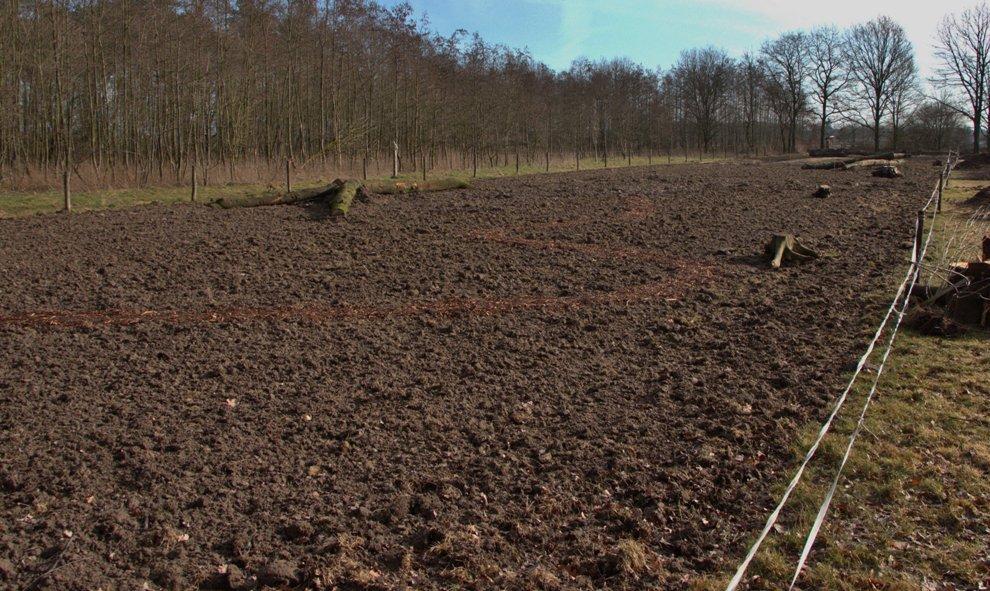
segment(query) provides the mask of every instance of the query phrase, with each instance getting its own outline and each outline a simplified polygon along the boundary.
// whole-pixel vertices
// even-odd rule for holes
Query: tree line
[[[47,183],[64,170],[97,186],[184,183],[195,173],[202,183],[273,179],[284,165],[307,170],[365,175],[389,171],[396,148],[403,172],[529,165],[592,159],[604,165],[621,160],[792,152],[831,141],[875,149],[942,149],[957,142],[968,121],[976,151],[990,116],[987,90],[990,59],[990,13],[985,4],[945,19],[938,31],[938,96],[923,94],[911,44],[899,24],[884,16],[842,31],[833,27],[791,32],[765,42],[760,51],[734,58],[717,47],[687,49],[668,70],[651,69],[624,59],[575,61],[568,70],[556,72],[526,53],[459,31],[443,37],[415,18],[408,3],[389,8],[364,0],[3,0],[0,32],[0,182],[8,187]]]

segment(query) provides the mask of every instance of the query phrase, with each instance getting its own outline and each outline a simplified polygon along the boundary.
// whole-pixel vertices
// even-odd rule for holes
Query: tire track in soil
[[[450,298],[431,301],[412,302],[396,306],[352,305],[347,304],[332,306],[319,305],[276,307],[230,307],[189,311],[167,310],[42,310],[18,314],[0,315],[0,326],[42,326],[59,327],[124,326],[147,322],[154,322],[173,325],[223,323],[244,321],[297,320],[320,322],[339,320],[364,320],[414,316],[424,314],[443,316],[467,315],[481,317],[533,310],[555,311],[580,309],[596,305],[620,304],[659,299],[676,299],[684,294],[689,286],[702,284],[713,278],[714,265],[661,256],[652,250],[548,239],[536,239],[514,236],[503,230],[474,230],[466,233],[465,238],[545,251],[571,251],[602,258],[621,258],[662,263],[672,274],[671,280],[624,287],[613,291],[588,292],[572,296],[525,296],[498,298]],[[653,203],[644,196],[627,198],[631,205],[616,218],[629,222],[643,220],[655,211]],[[582,216],[571,220],[532,224],[536,227],[578,226],[595,222],[591,216]],[[523,232],[526,228],[516,227],[515,232]]]
[[[281,307],[234,307],[190,312],[153,310],[63,311],[52,310],[13,315],[0,315],[0,325],[71,327],[83,327],[101,325],[129,325],[145,322],[156,322],[168,324],[197,324],[260,320],[306,320],[316,322],[336,320],[364,320],[414,316],[424,314],[442,316],[468,315],[482,317],[532,310],[575,310],[595,305],[632,303],[639,301],[662,299],[676,299],[684,293],[687,286],[713,277],[710,267],[693,266],[695,272],[691,272],[692,281],[681,281],[683,276],[679,275],[677,281],[645,284],[612,291],[580,294],[575,296],[535,296],[500,298],[455,298],[417,302],[396,306],[353,305]]]

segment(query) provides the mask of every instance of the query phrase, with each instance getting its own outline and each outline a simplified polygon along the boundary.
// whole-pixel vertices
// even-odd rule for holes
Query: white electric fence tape
[[[881,336],[888,322],[905,292],[914,282],[920,270],[922,255],[914,261],[900,285],[887,312],[864,353],[859,360],[852,376],[846,387],[836,402],[831,413],[821,427],[817,436],[785,490],[779,502],[769,516],[765,525],[727,586],[725,591],[735,591],[760,547],[777,521],[782,510],[833,423]],[[937,197],[939,187],[935,188],[923,209],[929,208]],[[926,251],[934,228],[933,222],[923,249]],[[952,156],[950,152],[946,171],[951,171]],[[898,327],[903,316],[903,309],[897,320]],[[905,308],[910,297],[909,292],[905,298]],[[884,355],[884,362],[889,352],[889,346]],[[915,227],[915,241],[919,228]],[[824,515],[820,509],[820,518],[824,520]],[[798,574],[803,565],[803,561],[798,567]],[[804,552],[801,559],[807,559]],[[820,528],[820,523],[816,518],[816,523]],[[805,549],[810,553],[810,546]],[[940,180],[948,176],[948,172]]]
[[[807,538],[788,590],[793,590],[799,578],[822,525],[839,482],[842,472],[848,461],[855,441],[862,429],[867,411],[877,390],[878,384],[891,351],[899,328],[908,308],[911,297],[910,290],[905,296],[878,368],[858,419],[856,426],[851,435],[842,460],[839,465],[833,480],[820,508]],[[937,212],[933,212],[931,226],[918,260],[923,261],[932,237],[934,229],[934,222]],[[914,270],[911,285],[915,282],[920,274],[921,264],[913,266]]]

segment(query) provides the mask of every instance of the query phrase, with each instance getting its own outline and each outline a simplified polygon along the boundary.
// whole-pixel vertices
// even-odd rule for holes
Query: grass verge
[[[990,589],[990,334],[979,330],[951,339],[924,336],[902,328],[883,375],[835,497],[799,584],[801,589],[860,590],[864,589],[911,590]],[[808,531],[845,448],[873,374],[869,372],[849,401],[784,511],[778,528],[765,542],[748,573],[751,589],[782,589],[788,585]],[[931,252],[939,253],[958,248],[949,244],[949,236],[973,214],[962,202],[989,182],[953,180],[945,195],[944,214],[937,219]],[[820,423],[807,424],[793,447],[794,464],[800,461],[817,433]],[[694,582],[695,589],[723,589],[732,572]],[[773,498],[779,498],[787,482],[779,482]],[[990,233],[990,222],[981,222],[980,233]],[[734,569],[741,558],[735,554],[727,566]],[[975,254],[978,244],[975,239],[967,255]]]
[[[73,190],[72,195],[73,211],[109,209],[141,205],[189,202],[191,194],[190,186],[172,186],[158,187],[151,186],[142,188],[86,190]],[[0,218],[59,212],[63,207],[63,198],[60,190],[20,192],[0,191]],[[197,201],[205,202],[262,192],[270,188],[268,183],[240,183],[236,184],[216,184],[198,187]],[[650,159],[644,157],[610,160],[609,168],[625,168],[630,166],[669,165],[666,156]],[[477,178],[503,178],[517,175],[514,163],[507,166],[478,168]],[[452,178],[469,181],[474,178],[471,170],[438,170],[428,175],[429,179]],[[328,184],[332,179],[304,177],[293,181],[292,189],[306,189]],[[519,175],[543,174],[547,172],[545,165],[531,164],[521,164]],[[552,162],[549,172],[554,173],[575,171],[575,162]],[[581,161],[580,170],[603,169],[603,163],[587,157]],[[681,156],[671,158],[670,165],[700,162],[696,156],[686,159]],[[413,182],[421,180],[421,174],[409,173],[400,175],[398,181]],[[386,182],[392,180],[387,176],[372,176],[367,180]],[[706,158],[703,162],[713,162],[721,159]],[[282,186],[275,185],[275,190],[281,190]]]

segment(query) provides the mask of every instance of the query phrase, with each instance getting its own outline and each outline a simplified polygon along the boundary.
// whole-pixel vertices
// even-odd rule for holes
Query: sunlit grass
[[[81,211],[118,208],[141,205],[187,202],[191,201],[191,188],[187,186],[151,186],[142,188],[88,190],[72,191],[73,211]],[[46,191],[0,192],[0,217],[16,217],[40,213],[51,213],[63,210],[63,197],[60,189]],[[206,203],[221,198],[261,192],[273,187],[276,191],[285,188],[277,180],[271,183],[215,184],[198,187],[197,201]],[[514,159],[507,165],[479,167],[476,178],[472,169],[438,170],[427,173],[428,178],[451,177],[466,180],[509,177],[517,175]],[[682,154],[669,159],[664,155],[651,158],[643,157],[609,159],[609,168],[621,168],[637,166],[695,163],[700,162],[697,153],[687,158]],[[293,178],[292,189],[305,189],[327,184],[332,178],[303,178]],[[526,163],[521,161],[518,175],[543,174],[547,172],[545,163]],[[550,173],[569,172],[577,169],[576,161],[551,160]],[[604,162],[592,158],[582,158],[580,170],[604,169]],[[422,173],[411,173],[400,174],[399,180],[410,182],[422,179]],[[388,180],[388,175],[369,176],[369,180]],[[706,157],[701,162],[714,162],[721,158]]]

